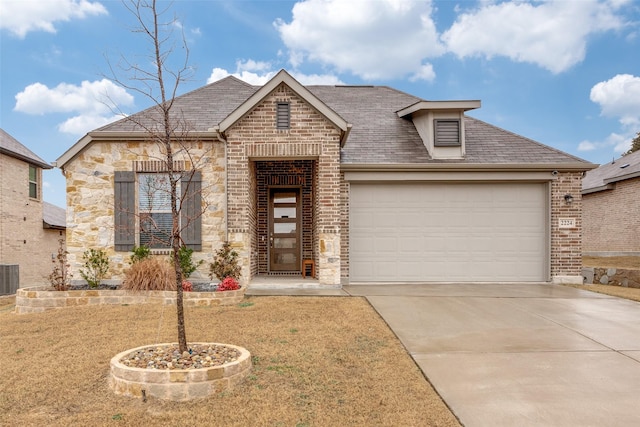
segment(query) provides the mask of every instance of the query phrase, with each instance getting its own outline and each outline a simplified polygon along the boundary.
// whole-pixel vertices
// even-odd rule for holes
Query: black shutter
[[[135,245],[135,172],[125,171],[116,171],[114,178],[114,226],[115,232],[114,237],[115,251],[131,251]]]
[[[201,171],[192,172],[187,171],[182,178],[181,183],[182,202],[181,209],[181,228],[182,226],[181,236],[182,240],[187,247],[196,251],[202,251],[202,238],[201,234],[202,230],[201,223],[202,210],[201,199]]]
[[[435,120],[435,146],[461,146],[460,131],[460,124],[459,120]]]

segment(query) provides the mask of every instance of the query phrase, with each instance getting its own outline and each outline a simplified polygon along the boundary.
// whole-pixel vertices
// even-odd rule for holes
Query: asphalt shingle
[[[435,160],[431,158],[412,121],[398,116],[397,111],[414,104],[422,99],[386,86],[306,86],[310,92],[353,126],[351,132],[341,154],[341,163],[346,164],[401,164],[446,163],[477,164],[582,163],[589,165],[586,161],[553,148],[465,115],[466,158],[458,160]],[[176,98],[172,112],[186,119],[195,131],[206,131],[217,125],[260,88],[243,82],[235,77],[228,77]],[[101,128],[95,131],[141,131],[130,119],[124,119]],[[153,114],[153,108],[133,115],[133,119],[139,119],[148,123]]]
[[[626,155],[609,163],[604,164],[595,169],[588,171],[582,181],[582,191],[591,190],[603,186],[610,183],[640,176],[640,150],[636,152]]]
[[[53,167],[18,141],[2,129],[0,129],[0,152],[40,167],[46,169],[50,169]]]

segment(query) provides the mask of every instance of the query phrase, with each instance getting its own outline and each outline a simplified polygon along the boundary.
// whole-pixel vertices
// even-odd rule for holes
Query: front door
[[[300,262],[301,252],[300,237],[301,233],[300,210],[300,188],[271,188],[269,191],[270,198],[269,209],[269,239],[270,237],[269,249],[270,271],[282,272],[291,271],[300,271]]]

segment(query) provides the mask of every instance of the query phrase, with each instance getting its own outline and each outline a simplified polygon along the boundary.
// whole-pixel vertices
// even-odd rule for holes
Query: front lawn
[[[142,425],[209,426],[454,426],[459,424],[385,323],[364,299],[341,297],[246,297],[241,304],[225,307],[187,308],[186,319],[188,340],[228,343],[246,347],[252,353],[254,366],[250,377],[236,389],[198,401],[181,403],[134,399],[113,394],[107,385],[110,358],[121,351],[147,344],[176,341],[176,307],[155,305],[119,306],[87,306],[23,315],[12,314],[10,305],[0,306],[0,360],[2,367],[0,378],[0,425],[22,426],[41,425],[137,426]]]

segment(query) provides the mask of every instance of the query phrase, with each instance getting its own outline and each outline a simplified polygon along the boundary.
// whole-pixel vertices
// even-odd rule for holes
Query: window
[[[116,251],[130,252],[134,246],[144,244],[154,248],[169,248],[172,224],[169,175],[165,173],[137,173],[133,171],[116,171],[114,175],[114,247]],[[181,239],[187,247],[196,251],[202,251],[201,226],[202,203],[201,194],[201,173],[197,171],[182,172],[177,191],[178,196],[182,201],[180,211]]]
[[[35,166],[31,165],[29,165],[29,197],[31,198],[38,199],[38,170]]]
[[[434,125],[435,131],[434,130],[435,138],[434,145],[437,147],[456,147],[461,145],[460,130],[460,121],[456,119],[439,119],[434,121]]]
[[[150,173],[148,174],[138,174],[138,198],[139,228],[140,232],[139,239],[139,245],[144,245],[150,248],[166,248],[171,247],[172,226],[171,191],[169,174],[157,173]],[[176,191],[179,199],[180,193],[180,182],[178,179]]]
[[[276,128],[279,130],[285,130],[290,129],[290,104],[288,103],[281,102],[277,104],[276,123]]]

